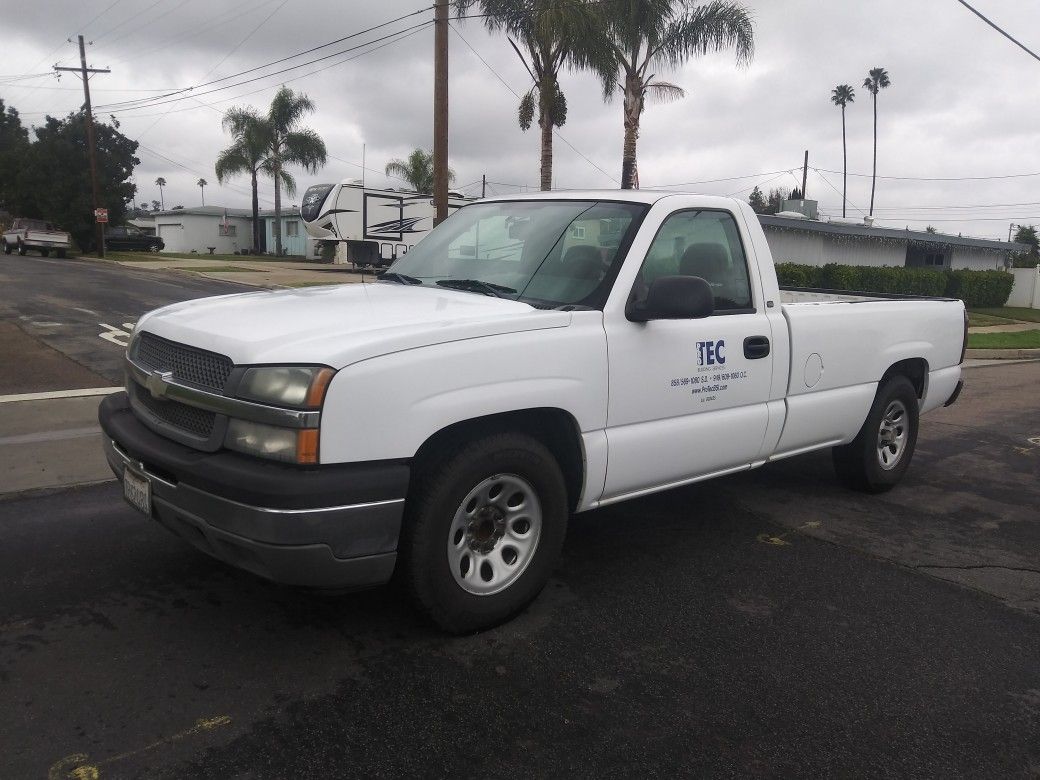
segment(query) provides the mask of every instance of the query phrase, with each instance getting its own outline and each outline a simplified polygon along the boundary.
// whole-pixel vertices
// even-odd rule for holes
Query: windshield
[[[388,280],[436,285],[524,301],[540,307],[575,306],[601,308],[623,258],[623,252],[648,206],[641,204],[568,200],[564,201],[517,201],[474,203],[455,212],[388,269]]]

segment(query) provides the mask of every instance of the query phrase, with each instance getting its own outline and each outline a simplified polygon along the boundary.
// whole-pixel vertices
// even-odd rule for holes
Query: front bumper
[[[268,579],[287,584],[325,588],[365,587],[386,582],[393,573],[409,472],[406,463],[388,462],[299,467],[269,462],[231,452],[203,453],[155,434],[132,415],[125,392],[106,397],[99,409],[99,420],[104,433],[104,450],[110,466],[120,481],[128,467],[151,484],[153,517],[174,533],[215,558]]]

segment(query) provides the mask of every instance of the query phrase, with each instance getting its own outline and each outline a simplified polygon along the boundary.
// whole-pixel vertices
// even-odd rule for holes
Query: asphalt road
[[[0,381],[0,393],[20,393],[99,385],[103,382],[91,380],[91,374],[109,384],[119,384],[122,380],[121,360],[129,327],[145,312],[167,304],[201,297],[253,290],[251,287],[184,274],[140,270],[97,261],[10,255],[0,258],[0,340],[4,361],[12,366],[29,365],[32,371],[5,371]],[[54,354],[40,354],[49,348]]]
[[[328,598],[272,585],[208,559],[124,505],[113,483],[0,502],[0,777],[62,777],[91,766],[103,777],[480,776],[728,776],[1035,777],[1040,775],[1040,486],[1038,482],[1040,364],[974,369],[960,404],[925,418],[917,457],[903,485],[882,497],[848,493],[835,485],[826,455],[816,455],[574,517],[560,568],[536,605],[507,626],[469,638],[445,638],[421,623],[390,588]]]

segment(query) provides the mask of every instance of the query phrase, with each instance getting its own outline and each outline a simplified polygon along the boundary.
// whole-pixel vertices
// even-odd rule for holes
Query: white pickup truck
[[[52,224],[43,220],[18,218],[13,221],[11,228],[3,233],[0,239],[4,253],[9,255],[16,249],[19,255],[26,255],[29,250],[37,251],[46,258],[53,250],[59,258],[64,258],[71,247],[71,238],[69,233],[56,229]]]
[[[570,514],[830,447],[838,474],[850,486],[876,492],[895,486],[911,462],[920,414],[953,402],[960,391],[967,318],[961,301],[780,291],[764,232],[747,204],[726,198],[640,191],[542,193],[481,201],[457,210],[374,283],[243,294],[180,303],[146,314],[137,324],[126,358],[126,392],[107,397],[100,407],[106,454],[129,502],[210,555],[275,581],[322,588],[368,587],[399,576],[421,610],[449,632],[474,631],[506,620],[536,597],[556,564]]]

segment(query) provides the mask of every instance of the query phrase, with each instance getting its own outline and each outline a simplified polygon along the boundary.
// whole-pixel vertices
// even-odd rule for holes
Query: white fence
[[[1040,264],[1034,268],[1016,268],[1012,269],[1015,281],[1011,293],[1007,302],[1006,306],[1040,309]]]

